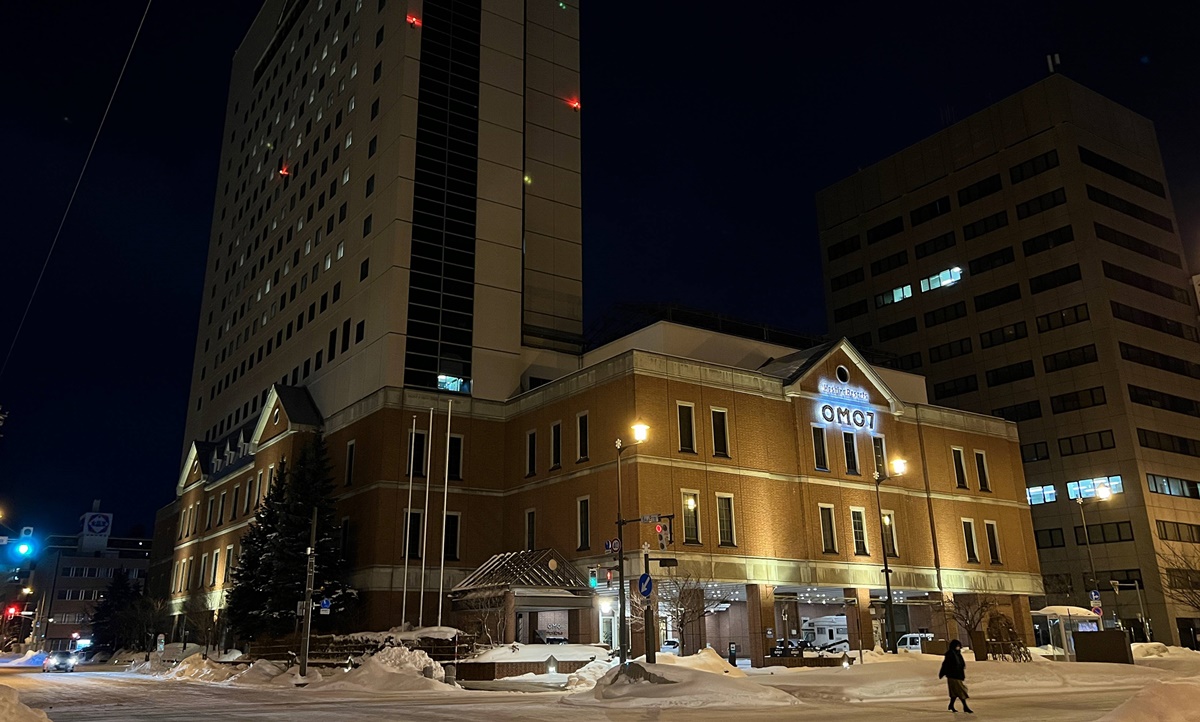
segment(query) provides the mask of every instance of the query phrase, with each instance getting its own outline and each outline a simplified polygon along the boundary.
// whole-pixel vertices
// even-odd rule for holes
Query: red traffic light
[[[664,532],[665,531],[665,527],[662,523],[658,523],[655,525],[655,529],[656,533],[660,534]]]
[[[11,606],[6,609],[6,614],[10,617],[16,616],[18,612],[18,608],[15,606]]]

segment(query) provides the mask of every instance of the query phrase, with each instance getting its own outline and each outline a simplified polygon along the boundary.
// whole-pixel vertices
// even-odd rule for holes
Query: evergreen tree
[[[140,595],[139,590],[131,584],[128,571],[122,568],[115,571],[104,598],[95,608],[91,615],[91,623],[94,643],[98,645],[111,645],[115,648],[129,645],[137,640],[126,639],[119,616],[135,603]]]
[[[250,529],[243,538],[241,554],[227,601],[228,618],[234,631],[243,638],[253,638],[261,634],[280,636],[295,626],[297,602],[303,601],[307,566],[307,556],[313,509],[317,510],[317,555],[314,578],[314,600],[330,598],[333,616],[316,618],[319,626],[331,626],[353,606],[358,594],[345,583],[347,565],[341,554],[331,471],[323,439],[317,437],[301,449],[296,460],[271,490]]]

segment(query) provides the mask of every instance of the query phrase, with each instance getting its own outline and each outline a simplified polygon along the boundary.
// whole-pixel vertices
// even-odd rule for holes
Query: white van
[[[928,641],[933,639],[933,633],[910,633],[902,636],[897,643],[897,650],[920,653],[922,650],[922,641]]]
[[[802,624],[802,637],[813,649],[829,652],[844,652],[849,650],[849,645],[847,619],[845,615],[831,615],[811,619]]]

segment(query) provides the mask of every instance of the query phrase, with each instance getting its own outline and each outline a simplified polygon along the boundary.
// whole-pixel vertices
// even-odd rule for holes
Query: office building
[[[1047,597],[1051,602],[1100,607],[1111,625],[1116,618],[1142,636],[1137,588],[1142,585],[1155,639],[1194,645],[1199,613],[1167,603],[1160,584],[1182,581],[1186,575],[1158,564],[1158,551],[1200,541],[1200,374],[1196,303],[1152,122],[1060,75],[1054,75],[822,191],[817,199],[830,328],[856,343],[894,353],[897,367],[925,375],[933,403],[1004,417],[1019,424],[1021,449]]]

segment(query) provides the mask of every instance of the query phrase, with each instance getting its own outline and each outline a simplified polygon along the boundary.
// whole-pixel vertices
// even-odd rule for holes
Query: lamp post
[[[1089,592],[1097,587],[1097,580],[1093,554],[1090,548],[1090,536],[1086,519],[1084,507],[1084,498],[1082,493],[1082,489],[1080,489],[1076,499],[1080,512],[1083,529],[1083,534],[1088,557],[1090,573],[1091,575]],[[1097,485],[1095,493],[1096,498],[1101,501],[1109,500],[1112,494],[1110,487],[1106,484]],[[1089,595],[1089,603],[1092,602]]]
[[[615,445],[617,456],[616,472],[617,488],[617,524],[619,599],[618,617],[619,657],[622,667],[626,664],[628,657],[628,623],[626,617],[626,596],[627,592],[624,567],[625,553],[623,538],[623,527],[627,523],[623,516],[622,505],[621,458],[625,450],[642,443],[647,439],[649,427],[645,423],[637,422],[631,426],[634,433],[634,441],[626,445],[621,438],[616,438]]]
[[[891,571],[888,559],[888,546],[886,542],[886,535],[890,530],[890,516],[886,521],[882,511],[880,487],[885,480],[903,475],[906,469],[906,461],[902,459],[892,460],[892,476],[881,475],[878,467],[874,473],[877,508],[879,520],[881,547],[881,553],[883,560],[883,572],[885,579],[886,601],[886,626],[885,639],[889,653],[898,654],[895,644],[895,631],[893,597],[890,580]]]

